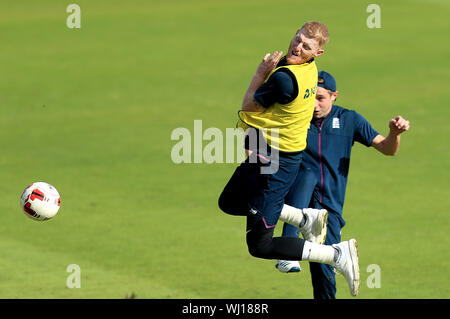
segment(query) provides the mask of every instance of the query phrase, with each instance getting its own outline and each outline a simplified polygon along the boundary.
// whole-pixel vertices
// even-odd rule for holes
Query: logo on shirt
[[[309,89],[306,89],[304,96],[304,99],[306,99],[315,94],[316,94],[317,87],[317,83],[315,86]]]
[[[340,128],[340,125],[339,118],[333,118],[332,124],[332,128]]]

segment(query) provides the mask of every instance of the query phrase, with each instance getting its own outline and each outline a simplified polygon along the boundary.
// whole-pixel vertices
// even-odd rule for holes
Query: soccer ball
[[[27,216],[35,220],[40,221],[48,220],[56,215],[60,207],[60,196],[56,188],[49,184],[44,182],[37,182],[26,187],[22,194],[20,202],[21,202],[21,206]]]

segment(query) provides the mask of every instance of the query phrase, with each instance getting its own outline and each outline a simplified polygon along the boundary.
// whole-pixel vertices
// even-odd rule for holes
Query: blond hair
[[[321,48],[326,45],[329,39],[329,34],[327,28],[323,23],[316,21],[309,21],[303,25],[301,29],[303,33],[307,38],[311,38],[317,40],[319,44],[320,48]]]

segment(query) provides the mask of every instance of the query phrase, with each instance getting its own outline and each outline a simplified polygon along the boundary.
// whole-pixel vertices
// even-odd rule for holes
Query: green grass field
[[[203,127],[233,128],[241,99],[259,62],[267,51],[286,50],[295,31],[307,20],[319,20],[328,25],[331,37],[324,56],[317,59],[318,67],[335,75],[340,93],[338,105],[358,110],[383,134],[387,134],[389,119],[399,114],[411,120],[411,130],[404,135],[399,155],[390,159],[360,145],[354,147],[344,213],[347,224],[342,233],[343,239],[358,239],[362,282],[359,298],[449,298],[449,181],[450,175],[448,86],[450,79],[448,40],[450,7],[449,1],[377,1],[381,8],[381,29],[369,29],[366,25],[368,1],[244,1],[105,1],[76,0],[81,8],[81,29],[68,29],[66,7],[72,2],[3,0],[0,4],[0,111],[0,190],[2,195],[0,205],[0,298],[122,298],[133,293],[139,298],[313,298],[309,270],[306,262],[300,274],[280,274],[274,267],[274,261],[255,259],[246,252],[244,219],[223,214],[217,208],[217,198],[237,164],[174,164],[171,159],[171,131],[182,126],[192,131],[194,120],[203,120]],[[25,216],[18,205],[22,190],[34,181],[48,181],[58,189],[63,200],[59,214],[48,222],[35,222]],[[81,288],[66,288],[67,266],[74,263],[81,267]],[[381,288],[369,288],[367,267],[374,263],[381,267]],[[351,298],[344,278],[338,275],[338,298]]]

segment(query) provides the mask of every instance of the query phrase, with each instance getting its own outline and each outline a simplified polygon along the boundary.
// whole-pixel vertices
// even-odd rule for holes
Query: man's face
[[[334,101],[335,101],[338,94],[338,92],[332,92],[326,89],[321,87],[317,87],[315,108],[313,115],[314,118],[323,118],[327,116],[330,112]]]
[[[320,55],[324,53],[324,50],[321,49],[317,40],[308,38],[303,34],[302,29],[299,29],[294,37],[291,41],[289,49],[286,55],[287,62],[290,64],[296,64],[294,65],[302,64],[307,62],[313,58]]]

